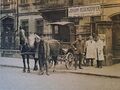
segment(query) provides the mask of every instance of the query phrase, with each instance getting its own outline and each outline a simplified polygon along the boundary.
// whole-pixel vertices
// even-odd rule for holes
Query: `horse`
[[[35,57],[36,52],[37,48],[37,42],[38,42],[40,41],[35,42],[35,39],[40,40],[40,39],[37,35],[33,34],[30,34],[27,39],[28,40],[24,39],[23,39],[22,43],[23,42],[20,46],[21,55],[23,60],[23,72],[26,72],[26,60],[25,60],[27,57],[27,64],[28,68],[27,72],[30,73],[30,69],[29,62],[30,55],[33,56],[35,62],[34,67],[33,71],[34,70],[37,70],[38,68],[36,63],[37,63],[38,58]]]
[[[28,72],[30,72],[29,59],[30,55],[32,55],[34,59],[35,63],[34,64],[34,69],[32,70],[37,70],[38,69],[37,65],[37,61],[39,60],[38,56],[39,50],[39,43],[41,39],[38,35],[34,34],[30,34],[27,41],[28,41],[28,42],[22,45],[21,53],[23,61],[23,67],[24,65],[23,70],[23,72],[26,72],[26,68],[25,57],[27,57]],[[52,39],[44,39],[45,47],[45,58],[47,61],[48,63],[51,57],[54,63],[53,65],[54,65],[53,71],[55,71],[55,69],[57,62],[57,58],[59,54],[60,50],[60,42],[58,40]],[[40,64],[39,65],[40,67]]]
[[[39,44],[40,46],[39,45],[40,48],[38,48],[38,55],[39,53],[38,57],[40,58],[38,58],[40,70],[38,71],[40,71],[39,74],[42,75],[44,73],[42,67],[43,69],[45,65],[46,73],[48,75],[49,75],[48,72],[48,67],[50,63],[51,59],[52,61],[54,66],[53,71],[55,71],[55,69],[57,62],[57,58],[59,54],[60,50],[60,42],[58,40],[52,39],[42,39],[43,41],[42,42],[43,44],[42,45],[44,46],[44,52],[43,50],[43,49],[41,49],[41,44]],[[43,55],[43,51],[44,53]],[[45,61],[42,61],[43,60]]]
[[[53,69],[53,73],[55,71],[57,63],[57,58],[60,53],[61,47],[60,42],[59,41],[54,39],[49,39],[51,40],[45,40],[45,41],[47,48],[45,52],[46,52],[46,60],[47,58],[49,65],[50,63],[50,59],[52,59],[54,68]]]

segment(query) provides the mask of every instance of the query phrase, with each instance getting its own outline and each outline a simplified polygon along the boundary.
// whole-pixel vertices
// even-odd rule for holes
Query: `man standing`
[[[75,60],[75,69],[77,69],[77,64],[78,66],[77,62],[79,61],[79,69],[82,69],[81,65],[84,51],[84,41],[81,36],[82,35],[78,35],[78,36],[77,40],[72,43],[72,46],[74,50]]]
[[[87,66],[89,66],[89,62],[91,59],[91,66],[93,66],[93,60],[96,59],[97,54],[96,53],[96,43],[93,38],[94,37],[90,36],[88,42],[87,40],[85,46],[86,44],[86,62]]]
[[[46,70],[46,75],[49,75],[48,71],[48,67],[46,58],[45,53],[46,53],[45,50],[46,46],[45,48],[45,42],[42,35],[41,34],[41,39],[39,45],[39,50],[38,48],[39,52],[38,50],[38,56],[40,69],[40,75],[43,75],[44,73],[44,65]]]
[[[103,50],[105,45],[103,41],[101,39],[99,35],[97,38],[98,39],[96,43],[97,49],[97,66],[98,68],[102,68],[102,63],[104,60],[104,56],[103,51],[105,50]]]

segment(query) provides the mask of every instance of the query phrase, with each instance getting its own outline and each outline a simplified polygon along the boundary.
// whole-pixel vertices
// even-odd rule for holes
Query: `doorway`
[[[111,18],[113,23],[112,32],[113,34],[112,41],[113,39],[112,43],[113,49],[113,53],[114,57],[120,57],[120,14],[118,15],[116,15]]]
[[[15,44],[15,40],[14,29],[14,19],[9,17],[5,18],[2,20],[2,28],[3,28],[1,32],[1,48],[4,49],[13,49]]]

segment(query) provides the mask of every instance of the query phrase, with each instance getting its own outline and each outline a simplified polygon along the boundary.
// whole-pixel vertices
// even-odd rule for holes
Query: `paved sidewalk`
[[[75,70],[77,71],[73,70],[69,72],[80,74],[92,75],[99,76],[109,77],[116,78],[120,78],[120,64],[116,64],[116,65],[109,66],[105,66],[102,68],[88,67],[83,67],[83,69],[81,70]]]
[[[65,66],[64,61],[62,64],[60,63],[56,66],[56,70],[59,72],[61,72],[73,73],[80,74],[90,75],[99,76],[110,77],[115,78],[120,78],[120,64],[116,64],[111,66],[103,66],[103,68],[97,68],[89,66],[90,67],[84,67],[83,65],[83,69],[81,69],[73,70],[75,69],[71,70],[67,70]],[[22,59],[20,58],[14,58],[0,57],[0,66],[10,67],[21,68],[23,67]],[[33,69],[34,61],[33,59],[30,59],[30,68]]]

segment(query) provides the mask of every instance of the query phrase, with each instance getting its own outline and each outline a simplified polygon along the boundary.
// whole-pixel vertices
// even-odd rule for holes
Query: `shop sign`
[[[78,17],[91,16],[97,16],[101,14],[101,6],[99,5],[91,5],[93,6],[88,6],[74,7],[68,8],[68,17]]]
[[[79,17],[79,7],[70,7],[72,8],[68,8],[68,17]]]

